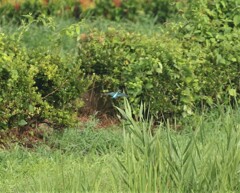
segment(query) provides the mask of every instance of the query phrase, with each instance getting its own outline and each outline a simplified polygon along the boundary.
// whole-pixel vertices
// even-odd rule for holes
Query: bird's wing
[[[107,93],[103,93],[106,95],[114,96],[116,93],[117,92],[111,92]]]
[[[121,97],[126,97],[129,96],[124,93],[118,93],[118,95],[116,96]]]
[[[109,95],[113,97],[114,98],[122,97],[126,97],[129,96],[124,93],[116,92],[110,92],[108,93],[104,93],[105,95]]]

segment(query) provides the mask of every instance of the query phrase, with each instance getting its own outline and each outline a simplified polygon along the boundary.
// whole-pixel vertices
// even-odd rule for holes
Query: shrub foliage
[[[193,110],[201,105],[211,105],[217,103],[229,104],[229,102],[236,102],[240,92],[240,86],[239,82],[240,72],[240,60],[239,56],[240,50],[239,34],[240,36],[239,24],[237,20],[238,15],[233,13],[228,17],[229,12],[233,8],[231,3],[224,3],[224,1],[214,1],[216,5],[208,1],[201,1],[201,2],[189,4],[195,9],[189,13],[191,9],[188,7],[180,22],[176,23],[167,24],[165,32],[160,35],[157,34],[150,37],[137,33],[129,33],[128,31],[116,29],[110,27],[105,33],[97,30],[92,30],[92,33],[82,35],[79,42],[79,56],[83,62],[82,68],[88,74],[96,74],[98,77],[97,81],[103,90],[115,90],[122,89],[126,91],[133,106],[137,106],[142,101],[149,101],[153,114],[167,114],[178,113],[191,114]]]
[[[79,102],[80,95],[85,91],[88,85],[88,81],[83,79],[83,74],[79,68],[79,64],[64,61],[59,55],[52,52],[37,49],[31,52],[27,51],[15,41],[3,34],[0,34],[0,84],[1,88],[0,93],[0,123],[1,128],[13,127],[18,126],[23,126],[39,122],[45,119],[58,125],[67,125],[72,123],[72,114],[77,108],[77,104],[82,105]]]
[[[0,1],[0,21],[7,21],[12,20],[15,22],[19,23],[23,17],[20,16],[32,13],[35,18],[36,18],[41,14],[56,16],[67,17],[74,17],[78,19],[87,15],[91,15],[95,17],[100,16],[110,19],[114,20],[118,20],[123,18],[135,21],[142,17],[150,16],[155,17],[158,22],[165,22],[167,19],[172,17],[177,10],[175,6],[174,7],[175,0],[133,0],[129,1],[125,0],[78,0],[80,1],[73,0],[67,0],[69,1],[62,0],[58,1],[52,0],[53,1],[43,0],[27,0],[22,2],[19,1],[11,3],[2,3],[2,7]]]
[[[67,59],[63,59],[60,54],[48,49],[35,49],[35,51],[29,51],[2,33],[0,37],[0,84],[1,88],[0,95],[0,120],[2,128],[30,124],[35,120],[49,119],[59,124],[68,124],[73,111],[77,110],[81,94],[85,92],[90,83],[86,76],[95,77],[93,87],[98,92],[124,90],[128,95],[135,114],[138,106],[142,101],[149,102],[153,113],[157,116],[161,115],[184,114],[191,114],[193,110],[203,105],[212,105],[218,103],[240,103],[238,98],[240,93],[240,28],[240,16],[239,2],[235,0],[226,2],[222,0],[177,1],[174,7],[170,8],[170,1],[153,1],[145,6],[144,1],[132,1],[80,1],[83,10],[91,7],[94,16],[103,12],[107,18],[115,19],[122,18],[125,14],[133,20],[141,15],[145,17],[148,13],[159,14],[158,20],[165,21],[168,13],[173,13],[177,10],[182,15],[177,17],[177,22],[166,22],[164,30],[160,33],[148,35],[110,27],[105,31],[91,29],[89,33],[82,33],[78,39],[78,61],[73,60],[71,54]],[[79,33],[79,24],[75,24],[65,31],[74,37]],[[30,7],[41,2],[35,1],[27,1]],[[50,6],[51,2],[47,2],[38,6]],[[108,7],[115,6],[114,11]],[[160,16],[162,12],[166,16]],[[33,17],[39,17],[33,13]],[[157,11],[161,8],[163,12]],[[155,12],[151,12],[156,8]]]

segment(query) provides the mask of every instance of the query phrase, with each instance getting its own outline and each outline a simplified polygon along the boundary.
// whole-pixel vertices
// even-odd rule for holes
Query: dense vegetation
[[[240,70],[239,59],[240,47],[239,10],[237,1],[218,1],[212,2],[205,0],[197,2],[185,2],[172,4],[179,10],[183,8],[181,17],[175,17],[175,20],[166,22],[161,29],[149,35],[120,27],[109,26],[101,29],[90,25],[85,21],[74,23],[68,27],[62,28],[59,32],[52,20],[47,18],[43,15],[39,15],[37,19],[33,16],[25,16],[25,23],[19,33],[12,36],[1,34],[1,86],[5,89],[1,90],[1,127],[4,128],[25,125],[46,119],[59,125],[68,125],[73,122],[72,115],[77,112],[82,104],[81,97],[86,91],[88,87],[94,91],[94,95],[101,99],[101,93],[120,89],[128,94],[135,113],[141,101],[148,102],[151,107],[151,114],[159,120],[160,115],[166,117],[178,115],[187,115],[204,106],[210,107],[215,104],[234,104],[239,103],[240,81],[239,82]],[[22,44],[21,38],[33,25],[44,26],[51,29],[49,35],[45,37],[45,43],[34,47],[34,51]],[[72,44],[72,50],[63,53],[64,39],[71,39],[78,44]],[[28,1],[21,4],[36,3],[43,6],[39,1],[32,2]],[[18,17],[13,15],[13,20]],[[118,101],[114,105],[120,105]]]
[[[123,114],[126,120],[123,131],[115,128],[95,131],[96,122],[92,121],[84,125],[85,130],[73,129],[67,129],[60,135],[50,137],[43,143],[38,145],[31,151],[18,146],[8,151],[0,151],[0,192],[15,192],[110,192],[142,192],[184,193],[189,192],[199,193],[204,192],[239,193],[239,176],[240,154],[239,150],[240,112],[220,107],[216,112],[196,114],[190,119],[185,119],[182,123],[182,132],[172,130],[177,126],[168,124],[165,126],[161,125],[151,130],[151,121],[141,119],[139,123],[133,120],[128,108]]]
[[[239,178],[240,156],[239,147],[240,115],[239,110],[240,94],[240,0],[210,0],[190,1],[146,0],[136,1],[118,0],[42,1],[38,0],[16,1],[2,1],[0,7],[0,147],[0,192],[180,192],[239,192]],[[121,121],[111,128],[98,130],[102,119],[108,120],[110,116]],[[119,90],[128,94],[127,98],[112,99],[105,93]],[[88,116],[88,122],[83,122],[83,116]]]
[[[64,17],[66,18],[73,17],[77,19],[81,19],[85,17],[90,15],[94,17],[98,17],[101,16],[113,20],[128,19],[134,21],[139,20],[140,17],[153,17],[159,22],[165,22],[168,18],[172,17],[176,14],[177,10],[174,4],[178,1],[172,0],[133,0],[129,1],[123,0],[63,0],[44,0],[6,1],[2,0],[2,6],[0,9],[1,16],[0,21],[5,22],[10,20],[17,23],[21,22],[21,16],[30,13],[36,18],[41,14]]]

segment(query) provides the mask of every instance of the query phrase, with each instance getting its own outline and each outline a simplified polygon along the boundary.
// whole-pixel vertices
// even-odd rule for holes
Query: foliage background
[[[211,107],[217,104],[227,104],[236,105],[239,101],[240,83],[239,79],[240,67],[239,63],[240,43],[238,38],[240,34],[239,0],[226,1],[221,0],[181,1],[138,1],[83,1],[27,1],[6,2],[1,1],[0,18],[2,24],[10,23],[23,24],[19,34],[11,37],[2,33],[1,54],[1,86],[6,89],[1,91],[1,101],[2,127],[12,127],[18,125],[28,125],[34,120],[52,119],[52,122],[66,125],[74,121],[68,121],[79,109],[83,104],[82,96],[89,90],[93,90],[95,96],[103,97],[102,92],[121,90],[126,92],[133,107],[133,113],[136,114],[139,104],[143,101],[147,101],[152,109],[151,113],[158,119],[162,117],[172,117],[176,115],[190,115],[197,109],[204,106]],[[92,28],[90,23],[99,16],[114,20],[129,20],[133,23],[143,22],[148,18],[153,18],[153,26],[162,23],[161,28],[152,34],[143,34],[136,29],[132,31],[123,27],[116,27],[109,25],[104,29],[99,27]],[[31,27],[34,22],[38,27],[45,26],[51,30],[48,35],[51,45],[43,44],[33,51],[22,44],[21,38]],[[81,21],[59,30],[48,17],[42,14],[66,18],[74,18]],[[64,54],[62,45],[66,46],[69,42],[65,43],[63,39],[70,39],[74,42],[72,50]],[[121,101],[115,100],[113,105],[121,105]],[[21,16],[30,12],[31,16]]]

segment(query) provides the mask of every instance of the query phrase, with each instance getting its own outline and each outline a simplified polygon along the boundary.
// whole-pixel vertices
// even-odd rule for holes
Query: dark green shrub
[[[222,40],[208,45],[202,44],[196,36],[174,37],[168,33],[160,35],[154,35],[150,37],[136,33],[130,33],[126,31],[110,28],[105,32],[94,31],[90,34],[83,34],[79,43],[79,55],[83,62],[82,67],[87,74],[96,74],[97,77],[95,86],[100,86],[102,93],[104,90],[115,91],[119,89],[123,89],[128,93],[131,104],[136,108],[141,101],[149,102],[152,110],[152,114],[165,115],[175,113],[184,113],[191,114],[192,110],[202,104],[206,104],[211,105],[216,102],[225,103],[229,103],[229,97],[236,97],[239,93],[239,62],[240,44],[239,39],[240,31],[236,29],[231,33],[224,37],[220,36]]]
[[[136,21],[140,19],[144,19],[146,17],[156,17],[157,21],[162,23],[164,22],[169,18],[173,16],[176,12],[176,10],[174,4],[175,0],[133,0],[129,1],[125,0],[111,0],[113,1],[105,0],[96,0],[95,3],[96,4],[95,8],[91,11],[93,15],[98,16],[103,16],[109,19],[115,20],[124,19],[128,19],[134,21]]]
[[[11,40],[2,33],[0,36],[0,84],[1,88],[0,95],[0,118],[1,128],[20,126],[28,125],[32,123],[38,123],[45,119],[59,126],[64,125],[69,125],[74,124],[74,114],[82,104],[80,97],[83,92],[87,89],[88,84],[88,80],[83,78],[83,74],[79,67],[80,65],[70,60],[70,57],[64,61],[57,53],[37,49],[34,51],[27,53],[25,49],[19,46],[15,41]]]
[[[73,8],[74,2],[72,1],[68,2],[68,1],[53,2],[51,1],[47,3],[43,3],[42,1],[36,0],[27,0],[21,3],[17,2],[13,4],[8,3],[0,7],[0,21],[3,22],[8,22],[10,21],[14,23],[21,24],[21,20],[27,21],[25,17],[22,16],[25,15],[31,14],[34,19],[36,19],[41,15],[46,15],[66,17],[72,17],[73,15]]]
[[[118,30],[110,28],[106,33],[97,32],[81,37],[79,54],[83,62],[82,67],[87,74],[97,74],[97,85],[101,85],[101,90],[108,90],[112,91],[120,89],[124,89],[129,96],[129,99],[133,106],[137,106],[142,100],[150,102],[153,113],[169,113],[181,111],[181,92],[185,89],[184,79],[178,71],[185,71],[184,68],[187,64],[183,62],[181,64],[183,50],[181,43],[176,40],[170,40],[167,36],[163,37],[157,36],[150,37],[134,33],[129,33],[123,30]],[[187,104],[192,102],[188,101]]]
[[[239,27],[240,21],[240,15],[239,17],[240,11],[239,7],[240,3],[239,0],[227,0],[229,1],[221,0],[201,0],[197,1],[189,0],[187,1],[181,1],[177,2],[177,6],[179,11],[183,13],[184,17],[191,21],[195,21],[199,23],[196,27],[200,28],[203,25],[208,23],[209,25],[211,22],[211,26],[208,26],[208,30],[211,28],[216,29],[215,27],[218,27],[219,32],[228,27],[232,28],[233,27]],[[206,28],[207,26],[203,26]]]
[[[14,4],[7,4],[1,7],[0,9],[1,21],[5,22],[9,22],[9,21],[20,24],[22,19],[27,19],[21,16],[25,15],[30,14],[30,12],[35,19],[40,15],[46,13],[46,9],[45,11],[44,8],[38,1],[32,1],[28,0],[21,4],[17,2]]]
[[[201,79],[201,95],[206,95],[205,99],[210,103],[213,103],[212,99],[223,101],[223,99],[225,103],[230,100],[221,98],[226,92],[229,93],[232,99],[237,96],[237,93],[240,93],[239,73],[240,65],[240,60],[239,55],[240,51],[239,42],[240,11],[239,7],[240,3],[238,0],[232,0],[228,1],[220,0],[216,0],[212,1],[208,0],[203,0],[199,1],[179,2],[177,8],[184,9],[183,20],[186,23],[184,27],[175,29],[178,33],[177,35],[184,43],[186,51],[194,49],[194,45],[198,44],[199,45],[197,49],[201,49],[203,54],[205,55],[206,61],[196,72]],[[207,97],[208,95],[212,97]]]
[[[134,21],[138,21],[146,18],[147,17],[152,17],[156,18],[156,21],[163,23],[176,14],[175,0],[133,0],[129,1],[125,0],[97,0],[93,1],[89,0],[73,1],[75,0],[62,1],[64,0],[56,1],[45,1],[45,2],[38,0],[28,0],[21,3],[9,4],[5,4],[0,7],[0,21],[20,23],[23,18],[22,15],[26,15],[32,13],[35,19],[42,14],[56,16],[62,16],[79,18],[86,17],[90,15],[96,17],[104,17],[113,20],[126,19]]]

